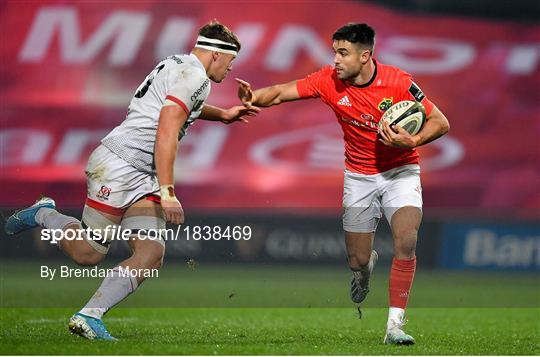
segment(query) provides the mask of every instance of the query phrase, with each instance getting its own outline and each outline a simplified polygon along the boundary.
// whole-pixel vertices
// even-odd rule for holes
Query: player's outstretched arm
[[[379,131],[381,138],[379,140],[388,146],[403,148],[414,148],[428,143],[446,134],[449,130],[449,122],[442,112],[441,113],[435,105],[430,114],[426,119],[426,123],[420,132],[412,137],[406,130],[399,126],[394,126],[394,130],[390,127],[388,123],[384,122]]]
[[[166,221],[178,224],[184,223],[184,213],[181,205],[174,192],[174,162],[176,157],[178,142],[178,136],[181,128],[187,120],[187,114],[180,106],[174,105],[169,105],[162,108],[160,115],[156,137],[155,152],[155,158],[156,170],[161,192],[161,205],[163,209]]]
[[[249,123],[248,117],[255,116],[260,112],[260,108],[253,106],[248,108],[244,106],[234,106],[230,108],[226,109],[221,108],[207,104],[205,104],[202,109],[199,119],[207,120],[212,121],[220,121],[226,124],[230,124],[234,122],[240,121],[244,123]]]
[[[250,84],[247,82],[237,78],[236,80],[239,84],[238,91],[238,96],[244,105],[249,108],[253,105],[261,107],[268,107],[273,105],[277,105],[283,102],[292,101],[301,99],[296,86],[296,80],[287,83],[266,87],[253,91]]]

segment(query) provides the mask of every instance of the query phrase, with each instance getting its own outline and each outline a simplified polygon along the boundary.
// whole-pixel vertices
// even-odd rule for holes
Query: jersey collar
[[[377,69],[378,67],[377,62],[374,58],[373,60],[375,68],[372,76],[369,81],[361,85],[348,84],[354,87],[361,88],[365,88],[371,85],[374,81],[377,75]]]

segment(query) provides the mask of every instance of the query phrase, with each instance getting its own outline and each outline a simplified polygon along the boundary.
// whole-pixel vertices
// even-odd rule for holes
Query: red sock
[[[389,282],[389,293],[390,307],[397,307],[402,309],[406,308],[407,303],[414,276],[416,265],[416,257],[410,260],[401,260],[394,257],[392,263]]]

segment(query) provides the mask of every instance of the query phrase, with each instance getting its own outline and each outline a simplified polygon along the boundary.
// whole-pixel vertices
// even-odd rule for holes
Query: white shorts
[[[87,198],[100,204],[98,209],[116,215],[121,215],[127,208],[140,199],[145,196],[152,195],[159,196],[160,191],[158,182],[156,176],[139,170],[119,157],[104,146],[100,145],[93,152],[90,157],[85,171],[87,178]]]
[[[144,197],[159,202],[159,185],[155,176],[139,170],[119,157],[101,144],[91,155],[86,168],[87,184],[87,199],[83,213],[82,222],[83,228],[99,229],[103,231],[108,226],[118,225],[99,213],[105,213],[121,217],[130,206]],[[122,229],[128,229],[135,234],[140,230],[156,229],[157,230],[165,228],[165,220],[161,217],[148,216],[144,211],[140,214],[121,219],[120,225]],[[101,254],[107,254],[111,241],[109,236],[100,241],[89,239],[89,244]],[[156,239],[158,243],[165,245],[162,239]]]
[[[374,232],[383,213],[390,224],[393,215],[398,209],[407,206],[422,208],[422,200],[420,174],[420,169],[419,165],[414,164],[398,167],[378,174],[370,175],[355,173],[345,170],[344,179],[343,208],[343,227],[345,231],[363,233]]]

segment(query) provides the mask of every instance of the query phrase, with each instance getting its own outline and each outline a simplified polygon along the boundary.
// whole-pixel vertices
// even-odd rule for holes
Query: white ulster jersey
[[[211,87],[209,79],[203,66],[196,56],[191,55],[176,55],[170,56],[158,63],[154,69],[145,79],[138,88],[130,103],[127,116],[123,122],[115,128],[102,140],[102,144],[123,159],[137,168],[145,172],[154,173],[154,149],[160,112],[166,100],[177,104],[183,108],[188,115],[187,121],[180,131],[178,141],[186,134],[188,128],[201,113],[202,107],[210,92]]]

